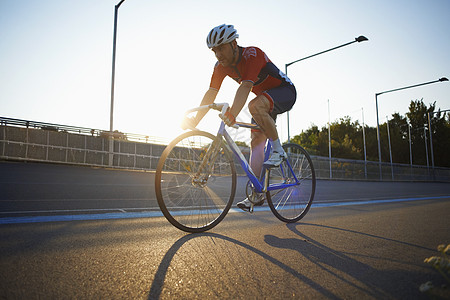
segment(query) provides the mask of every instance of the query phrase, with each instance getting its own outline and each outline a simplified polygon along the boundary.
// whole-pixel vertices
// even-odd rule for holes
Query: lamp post
[[[425,123],[423,127],[424,133],[424,140],[425,146],[426,156],[427,170],[429,170],[429,162],[428,153],[427,138],[426,133],[427,127],[426,129],[426,125]]]
[[[330,125],[331,127],[330,118],[330,102],[328,98],[328,135],[329,153],[329,172],[330,180],[332,177],[332,169],[331,152],[331,132]]]
[[[364,156],[365,174],[365,179],[367,179],[367,163],[366,146],[365,131],[364,114],[364,110],[365,109],[361,108],[362,114],[362,126],[363,140],[364,152]]]
[[[391,174],[392,180],[394,180],[393,164],[392,157],[391,143],[390,134],[389,123],[388,116],[386,116],[387,130],[388,139],[389,147],[390,158]]]
[[[329,49],[312,55],[299,59],[289,63],[285,64],[285,73],[286,77],[288,73],[287,70],[288,66],[289,66],[295,63],[305,60],[324,53],[352,44],[356,42],[360,42],[369,40],[364,36],[359,36],[352,41],[335,47]],[[290,141],[290,133],[289,110],[287,113],[287,118],[288,138],[289,143]]]
[[[441,78],[437,80],[423,83],[409,86],[395,89],[382,92],[378,93],[375,94],[376,107],[377,123],[377,136],[378,148],[379,164],[379,168],[380,180],[382,180],[381,163],[381,156],[380,135],[379,123],[378,104],[378,96],[382,94],[398,91],[402,90],[421,86],[439,82],[448,81],[448,79],[444,77]]]
[[[450,109],[445,110],[436,112],[429,112],[427,113],[428,119],[428,125],[430,141],[431,161],[432,163],[432,168],[434,171],[434,156],[433,145],[432,138],[431,121],[431,114],[446,112],[450,111]],[[446,79],[445,77],[444,79]]]
[[[413,166],[412,159],[412,151],[411,134],[411,125],[408,121],[407,127],[408,125],[408,132],[409,142],[409,146],[410,162],[410,166],[412,170],[412,164]]]
[[[114,98],[115,76],[115,71],[116,49],[117,26],[118,13],[118,10],[120,6],[125,0],[121,0],[115,7],[114,23],[113,40],[112,66],[111,87],[111,93],[110,116],[110,130],[109,153],[109,165],[112,166],[113,160],[113,122],[114,102]]]

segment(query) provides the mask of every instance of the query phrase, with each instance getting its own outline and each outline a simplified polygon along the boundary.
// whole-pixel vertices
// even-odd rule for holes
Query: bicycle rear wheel
[[[316,181],[314,168],[310,157],[306,150],[296,144],[285,144],[283,147],[288,157],[289,164],[285,161],[277,168],[270,169],[269,184],[287,184],[296,183],[295,176],[298,180],[298,183],[289,187],[282,189],[270,191],[266,193],[269,206],[275,216],[283,222],[291,223],[296,222],[303,218],[311,207],[315,192]]]
[[[160,158],[155,175],[155,187],[157,199],[161,210],[168,221],[177,228],[187,232],[202,232],[210,229],[217,225],[225,216],[229,210],[233,202],[236,189],[236,171],[232,156],[222,139],[217,138],[209,133],[200,131],[192,131],[183,134],[176,138],[167,146]]]

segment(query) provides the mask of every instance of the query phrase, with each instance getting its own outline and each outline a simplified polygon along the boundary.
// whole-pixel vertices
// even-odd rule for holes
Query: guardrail
[[[342,180],[343,179],[380,181],[380,171],[379,162],[355,160],[336,158],[331,158],[331,172],[330,169],[330,162],[329,157],[311,156],[316,172],[317,178],[325,178]],[[393,163],[391,168],[391,163],[381,163],[382,181],[441,181],[450,182],[450,168],[437,167],[433,168],[419,165],[399,164]]]
[[[113,139],[120,140],[124,140],[141,142],[150,143],[163,144],[167,144],[168,140],[158,137],[129,133],[124,133],[117,131],[112,132],[99,129],[64,125],[34,121],[17,119],[12,118],[0,117],[0,126],[12,126],[26,128],[43,129],[43,130],[66,133],[71,133],[95,136],[106,138],[112,137]]]
[[[150,137],[143,140],[141,136],[137,135],[115,136],[111,140],[110,135],[94,134],[99,131],[83,129],[79,127],[61,126],[53,126],[49,129],[48,124],[35,122],[23,127],[10,126],[11,122],[6,123],[2,121],[0,128],[0,159],[49,162],[120,168],[143,169],[154,169],[165,146],[162,140],[151,143]],[[23,125],[24,123],[16,122],[16,124]],[[112,149],[109,147],[112,140]],[[138,141],[134,140],[137,136]]]
[[[116,132],[111,134],[102,130],[6,118],[0,118],[0,159],[48,162],[143,170],[154,170],[165,147],[169,141],[158,138],[134,134],[127,134]],[[331,171],[329,157],[312,156],[317,178],[326,179],[372,180],[376,181],[380,180],[379,166],[377,162],[331,158]],[[433,169],[426,166],[395,164],[384,163],[382,163],[382,180],[389,181],[441,181],[450,182],[450,169],[437,167]],[[238,163],[237,170],[243,173]],[[243,152],[248,157],[248,150]]]

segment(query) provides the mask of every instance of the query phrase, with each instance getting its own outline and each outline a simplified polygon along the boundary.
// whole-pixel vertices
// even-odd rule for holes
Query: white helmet
[[[233,41],[235,39],[239,37],[236,30],[233,25],[227,25],[223,24],[212,29],[208,35],[207,38],[207,45],[209,48],[213,48]]]

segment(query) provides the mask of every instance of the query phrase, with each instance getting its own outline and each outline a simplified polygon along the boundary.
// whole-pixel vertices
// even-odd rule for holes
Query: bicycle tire
[[[234,199],[237,183],[236,171],[232,155],[222,139],[219,140],[211,134],[203,131],[191,131],[178,136],[166,147],[161,156],[155,173],[155,188],[158,204],[166,219],[173,225],[181,230],[194,233],[207,231],[219,224],[228,212]],[[210,176],[201,173],[199,178],[197,172],[209,148],[216,139],[219,143],[218,153],[211,168]],[[208,167],[212,164],[211,157],[207,162]],[[203,181],[199,180],[203,176],[208,177]]]
[[[297,144],[290,143],[282,145],[288,157],[287,159],[293,170],[295,175],[300,183],[280,190],[268,191],[266,194],[269,206],[274,215],[280,220],[287,223],[293,223],[298,221],[304,217],[310,209],[315,193],[316,182],[314,166],[310,157],[306,150]],[[278,183],[294,183],[295,179],[291,171],[288,167],[285,161],[279,167],[270,169],[269,184]]]

